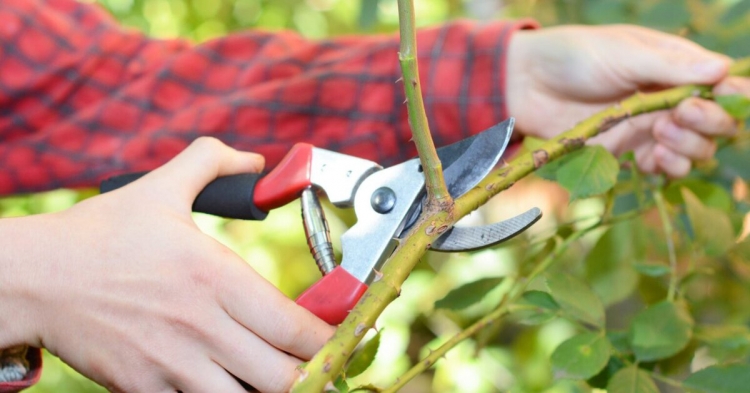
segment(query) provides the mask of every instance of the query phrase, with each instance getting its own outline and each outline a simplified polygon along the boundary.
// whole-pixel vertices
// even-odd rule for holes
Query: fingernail
[[[695,64],[692,67],[694,72],[704,77],[718,77],[725,72],[726,68],[724,61],[716,59],[712,60]]]

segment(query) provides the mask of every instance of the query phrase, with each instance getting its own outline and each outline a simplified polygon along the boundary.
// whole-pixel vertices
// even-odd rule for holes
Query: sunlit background
[[[538,242],[554,233],[561,224],[600,215],[604,207],[598,198],[567,204],[567,195],[549,183],[531,178],[496,198],[483,214],[474,214],[470,219],[476,222],[493,222],[534,206],[542,208],[546,217],[524,236],[502,247],[470,254],[428,254],[407,282],[399,299],[386,310],[377,325],[383,330],[381,347],[374,366],[356,379],[386,386],[424,354],[426,344],[436,345],[488,311],[504,290],[502,286],[491,292],[485,301],[462,312],[433,312],[433,303],[452,288],[480,277],[513,275]],[[311,39],[350,34],[378,34],[395,32],[398,23],[395,0],[101,0],[88,2],[107,8],[122,24],[159,38],[187,37],[197,43],[244,29],[294,30]],[[735,56],[750,55],[750,2],[695,0],[569,0],[565,1],[437,0],[416,0],[417,20],[420,25],[435,24],[455,18],[489,19],[533,17],[546,26],[565,23],[635,23],[683,35],[713,49]],[[558,344],[575,333],[575,327],[565,320],[557,319],[537,326],[522,326],[508,322],[491,345],[475,354],[475,340],[469,340],[452,351],[429,373],[416,379],[404,390],[415,392],[433,391],[446,392],[587,392],[591,388],[555,379],[549,367],[549,355]],[[319,276],[307,249],[300,220],[299,205],[294,204],[273,212],[263,224],[232,221],[201,215],[195,217],[203,230],[233,248],[256,269],[293,298]],[[6,217],[62,210],[95,192],[62,190],[43,194],[0,199],[0,215]],[[51,356],[45,355],[45,367],[42,381],[29,391],[35,393],[70,392],[98,392],[103,390],[73,371]],[[328,210],[335,239],[352,223],[351,213]],[[593,234],[563,258],[574,267],[601,232]],[[750,162],[740,157],[734,164],[747,180]],[[750,310],[748,300],[731,298],[736,308]],[[640,282],[640,287],[647,293],[649,283]],[[627,303],[617,312],[629,313]]]

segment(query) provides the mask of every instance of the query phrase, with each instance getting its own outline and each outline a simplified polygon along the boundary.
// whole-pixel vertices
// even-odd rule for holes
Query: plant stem
[[[673,236],[674,232],[670,219],[666,204],[663,197],[661,190],[657,189],[653,193],[657,208],[663,227],[667,244],[670,269],[670,280],[668,292],[668,301],[674,301],[675,297],[678,280],[677,279],[677,261]]]
[[[401,286],[421,257],[428,249],[433,240],[443,234],[435,228],[446,228],[487,202],[490,198],[513,185],[517,181],[554,159],[581,148],[588,139],[610,129],[621,121],[636,115],[675,107],[684,99],[697,96],[712,98],[711,86],[688,85],[658,92],[645,94],[639,93],[610,108],[604,110],[581,122],[571,129],[548,141],[537,150],[518,156],[507,165],[491,173],[476,187],[457,199],[451,211],[433,211],[425,210],[422,217],[401,241],[399,246],[385,264],[379,279],[375,280],[329,341],[303,369],[293,388],[293,392],[318,392],[339,375],[346,361],[367,330],[373,327],[375,322],[384,309],[398,296]],[[750,59],[736,62],[732,69],[732,75],[750,75]]]
[[[450,205],[451,197],[447,190],[443,175],[442,164],[437,154],[430,132],[428,122],[424,108],[418,69],[417,56],[416,33],[413,0],[398,0],[398,8],[400,32],[400,45],[399,58],[405,92],[409,123],[423,169],[428,200],[428,211],[431,204],[436,203],[435,207]]]

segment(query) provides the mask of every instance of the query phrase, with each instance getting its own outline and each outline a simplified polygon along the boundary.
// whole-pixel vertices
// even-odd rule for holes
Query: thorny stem
[[[673,236],[674,232],[663,196],[661,191],[657,189],[653,194],[657,209],[664,229],[668,252],[670,271],[670,281],[668,291],[668,300],[674,301],[675,297],[678,280],[677,279],[677,261]]]
[[[372,328],[381,313],[399,294],[401,286],[421,257],[429,248],[432,241],[443,233],[439,229],[446,228],[485,203],[494,196],[548,162],[582,147],[588,139],[610,129],[621,121],[640,114],[673,108],[686,98],[697,97],[712,98],[711,86],[688,85],[653,93],[639,93],[586,119],[571,129],[548,141],[535,151],[519,155],[505,166],[493,172],[474,188],[455,201],[452,212],[425,210],[421,218],[404,238],[378,274],[379,279],[375,280],[329,341],[301,371],[298,379],[292,389],[293,392],[318,392],[338,376],[347,360],[368,329]],[[730,71],[732,75],[750,76],[750,58],[735,62]]]
[[[417,50],[413,0],[398,0],[398,10],[400,30],[400,44],[399,59],[403,77],[402,78],[406,95],[409,124],[412,132],[412,137],[417,149],[420,158],[425,179],[425,186],[428,198],[428,211],[431,205],[438,209],[444,209],[443,206],[450,206],[451,198],[446,186],[443,175],[442,164],[437,154],[430,132],[423,101],[417,61]]]

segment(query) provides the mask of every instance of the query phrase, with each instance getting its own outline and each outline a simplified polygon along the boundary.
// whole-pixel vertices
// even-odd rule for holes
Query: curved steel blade
[[[436,150],[443,166],[444,178],[450,194],[453,198],[457,198],[473,188],[494,168],[504,152],[510,140],[515,120],[511,118],[484,131],[474,136],[448,146]]]
[[[509,239],[517,235],[527,229],[541,218],[542,214],[541,210],[535,207],[515,217],[490,225],[479,227],[454,227],[431,244],[431,249],[437,251],[449,252],[470,251],[492,246]]]

